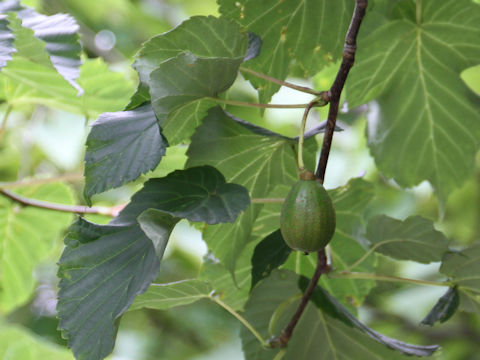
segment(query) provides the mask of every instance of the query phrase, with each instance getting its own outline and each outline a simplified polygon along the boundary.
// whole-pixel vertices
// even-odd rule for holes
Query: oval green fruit
[[[321,183],[315,180],[299,180],[291,189],[286,198],[282,208],[280,229],[283,237],[288,246],[295,250],[306,252],[314,252],[322,250],[330,241],[335,231],[336,222],[335,211],[331,199]]]

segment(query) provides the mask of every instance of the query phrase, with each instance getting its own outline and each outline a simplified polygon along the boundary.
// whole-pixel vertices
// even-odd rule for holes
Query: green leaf
[[[150,75],[149,85],[152,102],[152,106],[159,120],[160,126],[165,127],[168,122],[170,117],[177,111],[181,111],[185,106],[190,106],[194,103],[205,98],[215,97],[220,93],[228,89],[233,83],[237,76],[238,69],[243,59],[244,53],[234,58],[225,58],[221,57],[211,58],[200,58],[188,52],[180,54],[174,58],[165,61],[158,66]],[[193,132],[194,124],[184,127],[189,132],[183,135],[187,139]],[[211,102],[209,106],[214,106]]]
[[[132,82],[126,78],[125,74],[109,70],[108,65],[100,58],[91,60],[87,59],[80,68],[80,76],[78,79],[78,83],[84,91],[83,96],[79,99],[82,104],[82,112],[90,118],[95,118],[100,114],[106,112],[113,112],[122,110],[128,102],[134,91]]]
[[[292,251],[292,249],[287,246],[281,234],[280,230],[276,230],[260,242],[255,248],[252,258],[252,281],[251,288],[253,289],[256,284],[263,279],[268,277],[270,273],[284,263]]]
[[[451,192],[462,184],[472,172],[474,156],[478,148],[480,133],[480,107],[458,75],[461,71],[478,63],[480,55],[480,5],[468,0],[444,0],[441,7],[436,0],[423,0],[421,10],[422,23],[417,24],[413,1],[401,1],[394,18],[365,37],[359,40],[357,61],[349,78],[347,91],[349,106],[357,106],[376,98],[380,106],[378,118],[369,122],[367,132],[370,149],[380,170],[404,187],[411,187],[427,179],[433,186],[443,204]],[[376,18],[367,17],[365,22],[377,22]]]
[[[161,248],[157,253],[153,243],[136,223],[120,225],[115,224],[103,225],[94,224],[79,218],[70,228],[65,240],[66,247],[60,259],[58,275],[60,279],[59,301],[57,306],[59,321],[59,327],[73,349],[76,359],[94,360],[106,357],[113,349],[120,316],[127,310],[137,295],[144,293],[157,274],[162,251],[168,239],[161,241],[154,239]],[[170,217],[170,222],[164,218],[154,224],[163,229],[154,233],[168,236],[176,223],[176,219]]]
[[[67,360],[73,360],[73,357],[70,351],[55,344],[49,342],[31,333],[25,329],[11,324],[2,324],[0,327],[0,358],[6,360],[33,360],[44,359]]]
[[[15,308],[26,303],[34,292],[36,283],[33,272],[36,266],[50,254],[58,244],[57,240],[60,234],[69,224],[72,218],[70,214],[32,207],[24,207],[0,195],[0,282],[1,286],[0,295],[0,310],[5,313],[11,311]],[[31,186],[16,190],[20,195],[34,199],[58,203],[73,204],[73,194],[69,187],[60,183],[53,183],[39,186]]]
[[[80,53],[82,49],[78,36],[79,27],[74,18],[67,14],[56,14],[49,16],[40,14],[29,8],[25,8],[17,13],[18,17],[22,20],[22,26],[29,28],[34,31],[35,37],[41,40],[45,45],[45,50],[48,52],[51,62],[57,71],[74,87],[82,94],[82,90],[75,81],[79,75],[79,68],[81,64]]]
[[[262,40],[262,49],[259,56],[245,64],[245,66],[279,79],[284,80],[288,75],[290,66],[293,61],[308,75],[314,75],[327,64],[337,60],[341,57],[345,35],[353,10],[354,5],[351,1],[345,0],[330,1],[326,0],[301,0],[279,1],[269,0],[265,1],[247,0],[219,0],[220,10],[223,16],[234,19],[251,31],[258,35]],[[250,76],[246,76],[259,91],[261,103],[269,102],[273,94],[278,91],[279,86]]]
[[[194,16],[182,23],[172,30],[163,34],[154,37],[145,43],[137,55],[137,59],[133,66],[138,71],[140,79],[145,84],[149,82],[150,74],[163,62],[185,52],[189,52],[197,57],[210,58],[236,58],[244,55],[247,49],[246,38],[236,22],[223,18],[216,18],[212,16]]]
[[[460,309],[464,311],[474,312],[480,317],[480,244],[475,244],[461,251],[456,252],[452,251],[446,254],[443,259],[442,264],[440,268],[440,272],[446,275],[450,278],[452,283],[456,286],[460,295]]]
[[[13,56],[11,61],[2,70],[0,79],[1,81],[1,96],[11,105],[38,103],[50,106],[57,106],[60,102],[67,111],[70,107],[67,105],[72,101],[75,105],[71,108],[76,109],[78,106],[78,92],[57,70],[54,66],[46,49],[46,44],[35,36],[33,30],[23,27],[20,20],[12,13],[9,14],[10,26],[13,31],[15,38],[14,45],[17,51]]]
[[[372,250],[399,260],[410,260],[422,263],[427,263],[441,261],[444,255],[448,250],[449,241],[442,232],[435,230],[432,221],[418,216],[412,216],[403,221],[391,218],[384,215],[380,215],[372,218],[369,222],[366,236],[372,245]]]
[[[179,282],[164,284],[152,284],[146,292],[136,298],[129,310],[134,310],[142,308],[148,308],[160,310],[163,310],[178,306],[190,304],[205,298],[209,298],[212,289],[211,285],[207,282],[199,280],[184,280]]]
[[[91,196],[122,185],[137,178],[142,174],[154,169],[158,164],[165,153],[167,143],[158,126],[157,119],[149,104],[145,104],[133,110],[102,114],[92,125],[92,129],[87,139],[87,149],[85,157],[85,182],[84,196],[89,203]]]
[[[377,341],[380,340],[392,347],[417,355],[425,355],[434,351],[437,347],[423,347],[407,344],[394,339],[388,338],[361,324],[337,302],[322,289],[317,288],[314,299],[320,308],[316,307],[312,301],[308,306],[297,325],[283,357],[284,360],[291,360],[300,358],[315,359],[320,353],[326,359],[364,360],[377,359],[405,359],[409,358],[386,347]],[[298,277],[293,273],[286,271],[274,271],[269,278],[262,282],[253,290],[250,298],[247,303],[244,316],[257,331],[265,338],[278,336],[297,308],[301,292],[298,286]],[[278,353],[279,349],[264,349],[251,333],[242,327],[241,333],[242,345],[246,358],[260,360],[274,359]]]
[[[479,65],[472,67],[465,70],[461,73],[461,78],[470,89],[480,95],[480,65]]]
[[[353,179],[345,186],[329,191],[335,209],[337,226],[334,236],[329,245],[333,270],[337,271],[350,270],[360,272],[373,272],[375,260],[374,256],[369,256],[352,269],[349,268],[366,255],[367,251],[359,241],[361,232],[363,232],[364,225],[363,216],[365,209],[374,196],[373,185],[361,179]],[[319,284],[353,311],[362,303],[365,297],[376,284],[373,280],[346,280],[321,277]],[[312,277],[317,264],[317,258],[316,254],[305,255],[299,252],[293,252],[286,264],[286,268],[306,277]]]
[[[443,323],[449,320],[453,315],[456,311],[459,305],[460,297],[458,291],[456,287],[450,287],[447,291],[438,301],[435,305],[427,315],[420,324],[433,326],[437,321]]]
[[[203,123],[197,130],[192,138],[192,142],[187,153],[189,157],[187,167],[203,165],[207,164],[215,167],[224,175],[227,181],[239,184],[247,188],[251,198],[263,198],[278,184],[292,185],[297,179],[296,147],[296,141],[279,136],[263,136],[255,133],[238,123],[222,110],[217,107],[210,110],[208,116],[203,119]],[[251,239],[252,225],[262,206],[257,204],[252,206],[232,224],[225,224],[207,227],[204,233],[204,238],[209,248],[213,253],[231,272],[234,268],[236,259],[240,252]],[[311,140],[306,143],[308,147],[306,153],[308,157],[307,165],[312,166],[316,148],[315,142]]]
[[[14,45],[13,47],[14,37],[12,31],[9,26],[9,21],[7,15],[2,14],[0,17],[0,69],[3,68],[12,57],[12,54],[16,51]]]
[[[148,41],[140,51],[134,66],[139,73],[141,84],[135,98],[134,103],[139,103],[147,98],[147,92],[149,87],[153,106],[167,138],[173,146],[190,137],[210,107],[214,106],[215,102],[201,99],[207,97],[214,96],[230,87],[237,75],[238,67],[244,59],[248,46],[248,35],[240,29],[237,23],[223,18],[197,16],[191,18],[169,32],[157,36]]]
[[[223,222],[233,222],[243,210],[247,208],[250,202],[247,189],[239,185],[225,182],[224,176],[216,169],[210,166],[193,167],[183,170],[177,170],[162,178],[156,178],[148,180],[142,189],[133,196],[130,203],[122,212],[125,217],[127,213],[137,214],[139,209],[153,208],[180,218],[185,218],[191,221],[202,222],[209,224],[215,224]]]

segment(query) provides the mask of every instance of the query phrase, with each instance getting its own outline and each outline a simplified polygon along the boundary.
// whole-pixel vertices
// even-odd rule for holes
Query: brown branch
[[[99,214],[113,217],[117,215],[125,205],[121,205],[112,207],[93,207],[81,206],[69,205],[54,203],[38,200],[28,198],[17,194],[11,191],[4,189],[0,189],[0,193],[6,197],[16,202],[26,206],[31,206],[51,210],[63,212],[82,214]]]
[[[334,82],[328,93],[328,98],[330,105],[325,134],[319,163],[315,174],[318,182],[323,183],[334,131],[335,129],[341,94],[349,72],[354,63],[356,48],[356,40],[361,23],[365,15],[368,0],[356,0],[356,4],[350,25],[346,36],[343,54],[343,59],[341,65]],[[318,252],[318,262],[313,276],[292,319],[282,331],[281,335],[271,340],[269,343],[271,347],[285,347],[288,343],[298,322],[306,307],[322,274],[329,272],[330,268],[328,264],[325,249]]]
[[[360,26],[365,14],[368,0],[356,0],[355,10],[346,36],[343,54],[343,59],[341,65],[334,82],[329,92],[330,98],[330,105],[325,133],[319,163],[316,172],[316,178],[323,184],[334,131],[338,113],[340,99],[343,88],[350,70],[354,64],[356,49],[356,40]]]

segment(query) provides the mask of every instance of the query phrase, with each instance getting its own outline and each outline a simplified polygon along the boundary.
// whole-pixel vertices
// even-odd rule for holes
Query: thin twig
[[[54,203],[33,199],[28,198],[17,194],[11,191],[4,189],[0,189],[0,194],[5,196],[16,202],[26,206],[30,206],[45,209],[63,212],[82,214],[99,214],[113,217],[117,215],[123,206],[105,207],[93,207],[81,206],[69,205]]]
[[[322,184],[324,181],[325,173],[329,155],[337,118],[341,94],[350,70],[354,64],[356,49],[356,40],[361,23],[365,15],[368,0],[356,0],[356,3],[352,19],[346,36],[343,54],[343,59],[341,65],[334,82],[329,92],[330,98],[330,104],[326,127],[319,163],[316,172],[316,176]]]
[[[252,204],[263,204],[272,203],[276,203],[280,204],[284,202],[285,199],[283,198],[253,198],[250,200]]]
[[[349,72],[354,63],[356,48],[356,40],[361,23],[365,15],[368,0],[356,0],[356,4],[350,25],[346,36],[343,54],[343,59],[335,80],[328,93],[328,96],[323,95],[323,99],[330,102],[330,106],[320,159],[316,172],[317,181],[323,184],[330,150],[338,113],[340,97]],[[326,273],[330,270],[327,261],[325,249],[318,252],[318,261],[314,275],[310,281],[307,289],[303,295],[302,300],[297,310],[290,321],[284,329],[279,337],[273,339],[269,344],[273,347],[285,347],[290,339],[297,323],[304,311],[313,293],[321,274]]]
[[[271,77],[265,74],[244,67],[240,67],[240,71],[243,72],[248,73],[255,76],[276,84],[287,87],[302,92],[314,95],[319,95],[322,93],[308,87],[301,86],[297,85]]]

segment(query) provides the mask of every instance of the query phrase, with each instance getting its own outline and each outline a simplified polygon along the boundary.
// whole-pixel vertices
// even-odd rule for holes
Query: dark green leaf
[[[169,120],[169,116],[187,106],[204,98],[215,97],[230,87],[237,76],[238,68],[243,60],[243,55],[233,58],[204,58],[198,57],[188,52],[179,54],[175,57],[161,63],[150,75],[149,85],[153,108],[159,120],[160,126],[164,127]],[[193,123],[189,129],[188,137],[193,131]]]
[[[154,113],[148,103],[133,110],[102,114],[92,125],[92,129],[87,139],[87,149],[85,157],[85,174],[86,182],[84,192],[85,197],[90,203],[90,197],[94,195],[136,179],[142,174],[155,168],[165,153],[167,143],[160,130]]]
[[[477,64],[480,56],[480,5],[470,0],[445,0],[440,7],[437,0],[424,0],[421,4],[421,23],[417,24],[413,2],[401,1],[393,19],[377,29],[368,36],[359,40],[357,61],[348,80],[348,98],[350,106],[356,106],[377,98],[380,106],[378,119],[369,122],[367,132],[371,151],[380,170],[404,187],[410,187],[428,179],[444,204],[451,191],[463,184],[472,172],[474,157],[478,149],[480,133],[480,105],[458,75],[466,68]],[[378,19],[366,17],[366,26],[370,22],[376,23]]]
[[[440,268],[440,272],[451,278],[452,283],[455,284],[460,295],[460,309],[465,311],[474,312],[480,317],[480,244],[475,244],[461,251],[456,252],[452,251],[445,255]]]
[[[0,14],[0,69],[3,68],[12,57],[12,55],[15,51],[15,47],[13,46],[14,38],[12,31],[9,26],[9,21],[7,15]]]
[[[285,242],[281,234],[280,230],[276,230],[260,242],[255,248],[252,258],[252,278],[251,289],[253,289],[256,284],[263,279],[269,276],[271,272],[277,268],[285,262],[292,251],[292,250]]]
[[[185,218],[191,221],[204,222],[211,224],[216,224],[222,222],[232,222],[236,219],[240,212],[246,209],[250,202],[247,189],[239,185],[225,182],[223,175],[217,170],[210,166],[203,166],[174,171],[163,178],[157,178],[151,179],[145,183],[143,188],[133,196],[130,203],[119,216],[124,219],[130,218],[134,220],[143,209],[153,208],[180,218]]]
[[[215,102],[201,99],[207,97],[214,96],[230,87],[237,75],[238,67],[244,59],[248,46],[248,37],[235,22],[222,18],[196,16],[191,18],[169,32],[155,37],[148,41],[140,51],[134,66],[139,73],[141,84],[129,108],[148,98],[147,92],[149,87],[153,106],[166,136],[170,143],[174,145],[189,138],[205,115],[208,108],[214,106]]]
[[[317,308],[312,301],[308,306],[297,325],[283,357],[284,360],[307,359],[316,359],[320,354],[325,359],[363,360],[380,359],[411,359],[377,342],[381,339],[383,343],[389,342],[389,346],[409,352],[410,354],[425,355],[434,351],[436,347],[424,347],[407,344],[381,335],[361,324],[339,304],[336,300],[320,289],[315,298],[322,308]],[[259,333],[266,339],[279,335],[281,331],[288,322],[298,306],[300,291],[298,284],[298,276],[288,271],[274,271],[271,275],[252,290],[251,297],[247,303],[244,316]],[[247,359],[264,360],[273,360],[278,353],[279,349],[265,349],[247,329],[241,329],[242,346]]]
[[[100,360],[107,356],[113,349],[120,316],[125,312],[137,295],[145,292],[157,274],[159,267],[159,258],[151,241],[137,224],[125,225],[99,225],[88,222],[80,218],[70,228],[65,240],[66,247],[59,262],[58,275],[60,279],[59,301],[57,307],[59,319],[59,326],[78,360]],[[168,221],[163,220],[155,225],[163,227],[162,231],[157,231],[156,234],[169,234],[176,222],[173,217]],[[163,247],[167,239],[156,242]]]
[[[403,221],[391,218],[383,215],[373,217],[369,222],[367,230],[367,239],[371,242],[372,247],[375,251],[399,260],[410,260],[424,263],[428,263],[442,260],[443,255],[448,251],[448,240],[442,232],[435,230],[432,221],[418,216],[412,216]]]
[[[420,324],[433,326],[437,321],[443,323],[449,320],[453,315],[456,311],[459,305],[460,300],[458,291],[456,287],[450,287],[447,291],[438,301],[435,305],[427,315]]]
[[[367,254],[367,250],[359,241],[360,235],[364,230],[363,213],[375,194],[372,184],[361,179],[352,179],[347,185],[329,191],[336,213],[337,224],[334,236],[329,245],[333,269],[340,272],[347,270],[362,272],[370,272],[374,271],[375,256],[369,256],[353,268],[350,267]],[[353,312],[362,302],[365,297],[375,285],[374,280],[352,280],[348,281],[326,277],[322,277],[319,284],[326,289],[344,304],[348,306]],[[312,277],[317,263],[317,254],[311,254],[307,256],[300,252],[293,252],[285,266],[289,269],[307,277]]]
[[[245,66],[282,80],[287,77],[292,60],[307,74],[314,75],[330,62],[341,57],[345,35],[354,5],[351,1],[345,0],[330,1],[326,0],[292,0],[286,1],[266,0],[262,1],[252,0],[219,0],[220,11],[224,16],[234,19],[251,31],[258,35],[262,40],[262,50],[259,56],[245,64]],[[279,86],[251,76],[247,76],[254,86],[259,89],[261,103],[269,102],[272,95],[278,90]]]

